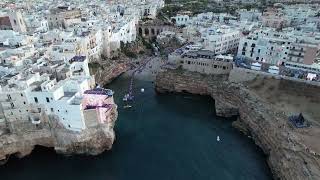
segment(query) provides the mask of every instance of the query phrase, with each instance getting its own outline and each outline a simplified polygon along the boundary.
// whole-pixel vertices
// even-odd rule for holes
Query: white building
[[[86,76],[77,76],[75,77],[71,77],[61,81],[57,82],[54,80],[47,79],[46,81],[41,82],[35,86],[31,86],[31,89],[27,92],[28,102],[33,106],[41,108],[46,114],[56,116],[59,121],[63,124],[65,128],[72,130],[79,131],[86,128],[85,123],[83,116],[81,107],[81,103],[83,92],[90,89],[94,87],[95,83],[93,78]]]
[[[280,32],[274,31],[270,29],[266,29],[262,30],[258,30],[245,37],[241,39],[238,51],[238,56],[246,57],[246,58],[251,60],[265,63],[275,65],[283,65],[288,68],[291,69],[301,70],[315,73],[318,72],[320,56],[320,40],[319,36],[315,33],[305,33],[300,31],[288,30],[284,32]],[[272,70],[272,72],[276,72],[276,70]]]
[[[260,21],[261,19],[262,14],[259,10],[255,9],[248,10],[246,9],[241,9],[241,10],[237,12],[239,13],[240,17],[239,16],[240,21],[247,21],[251,22]]]
[[[243,56],[252,60],[266,63],[271,64],[279,64],[279,62],[287,60],[290,49],[291,44],[295,40],[286,36],[286,35],[269,30],[264,31],[262,30],[258,30],[247,36],[241,38],[238,50],[238,56]]]
[[[215,27],[208,28],[201,31],[201,37],[203,40],[203,44],[205,49],[212,51],[217,54],[222,54],[234,52],[237,50],[239,44],[240,38],[240,31],[231,27],[225,26],[220,26],[219,28]]]
[[[189,22],[190,17],[187,15],[182,15],[178,14],[177,16],[171,18],[173,22],[176,22],[174,23],[178,26],[187,25]]]
[[[25,22],[23,17],[20,11],[18,10],[11,10],[7,12],[0,12],[0,30],[12,30],[18,32],[23,33],[27,32],[27,30]]]
[[[233,57],[229,56],[215,55],[215,53],[211,51],[207,50],[194,50],[178,49],[173,53],[169,55],[168,60],[169,62],[177,65],[181,65],[183,69],[185,69],[189,71],[202,73],[207,74],[227,74],[232,70],[233,66]]]

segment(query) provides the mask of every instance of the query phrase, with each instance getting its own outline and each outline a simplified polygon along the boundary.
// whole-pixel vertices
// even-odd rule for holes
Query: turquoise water
[[[155,93],[152,82],[137,81],[135,85],[135,93],[136,99],[132,109],[123,109],[122,98],[129,83],[128,79],[118,77],[109,87],[115,91],[115,99],[118,104],[119,116],[115,129],[117,137],[113,149],[98,156],[72,156],[68,157],[56,154],[50,149],[38,148],[28,157],[21,159],[12,158],[6,165],[0,167],[0,180],[55,180],[59,179],[96,180],[208,180],[266,180],[272,178],[262,153],[251,140],[242,135],[232,128],[230,120],[214,116],[214,102],[208,97],[185,95],[159,95]],[[143,94],[139,91],[142,87],[146,90]],[[220,136],[221,142],[216,141],[216,136]]]

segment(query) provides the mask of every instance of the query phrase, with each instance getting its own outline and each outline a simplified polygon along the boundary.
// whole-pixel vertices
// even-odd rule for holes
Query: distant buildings
[[[0,10],[0,30],[11,30],[23,33],[25,33],[27,30],[25,22],[20,11],[16,10],[8,10],[5,12],[1,12]]]
[[[110,57],[119,49],[121,43],[129,43],[135,41],[137,37],[137,24],[141,18],[155,18],[157,10],[164,6],[164,1],[146,0],[141,1],[135,0],[125,3],[120,1],[111,3],[104,1],[85,2],[81,1],[66,2],[53,0],[34,3],[18,3],[14,5],[1,3],[0,22],[0,128],[6,128],[13,132],[17,130],[17,126],[23,124],[31,130],[47,121],[54,122],[69,130],[79,131],[102,124],[112,126],[111,116],[116,106],[113,99],[113,91],[96,86],[94,77],[90,75],[89,67],[90,62],[100,59],[102,55]]]
[[[178,26],[184,25],[181,36],[190,42],[201,44],[203,49],[209,50],[216,54],[216,55],[221,54],[226,54],[236,52],[237,50],[241,35],[240,28],[234,25],[229,23],[229,19],[236,18],[225,14],[215,14],[211,12],[207,13],[203,13],[193,17],[189,17],[189,15],[179,15],[171,18],[174,23]]]
[[[206,74],[230,74],[228,73],[232,70],[233,64],[233,57],[229,56],[215,55],[215,53],[211,51],[207,50],[196,50],[178,49],[173,53],[169,55],[169,59],[168,60],[169,62],[177,65],[181,65],[183,69],[188,70],[194,72],[198,72]]]
[[[250,10],[244,9],[240,9],[242,10],[238,11],[239,15],[239,20],[242,21],[250,21],[248,22],[260,21],[261,19],[262,14],[259,10],[255,9]]]
[[[290,46],[294,39],[290,38],[285,34],[279,33],[270,29],[265,31],[261,30],[261,31],[257,30],[249,35],[242,38],[239,45],[238,52],[238,56],[243,56],[253,60],[271,64],[279,64],[279,62],[287,60],[290,49]]]
[[[69,23],[70,25],[70,21],[75,22],[80,22],[81,20],[81,11],[78,9],[70,9],[69,7],[65,6],[59,6],[59,7],[52,9],[51,8],[49,12],[45,17],[45,18],[48,22],[49,26],[50,29],[59,28],[66,28]]]
[[[245,37],[241,39],[238,51],[238,56],[245,57],[254,61],[259,61],[264,63],[278,65],[283,64],[291,68],[295,67],[296,70],[299,65],[301,70],[312,70],[312,72],[320,72],[319,65],[318,65],[320,57],[320,34],[314,34],[302,33],[298,31],[277,32],[270,29],[266,31],[258,30]]]
[[[180,37],[187,42],[195,44],[193,46],[199,48],[192,51],[204,50],[208,50],[216,56],[220,54],[237,54],[237,56],[249,60],[253,63],[264,64],[268,64],[271,68],[270,72],[277,73],[280,71],[278,66],[283,66],[287,68],[306,72],[319,73],[319,62],[320,28],[319,5],[315,4],[284,5],[278,3],[262,12],[256,9],[248,10],[243,9],[238,11],[238,17],[234,17],[228,14],[207,12],[192,17],[188,14],[182,12],[175,17],[171,17],[171,21],[183,29],[176,33],[176,37]],[[246,1],[250,4],[259,2],[253,2]],[[208,73],[204,69],[203,73]],[[194,69],[189,70],[198,71]]]
[[[212,51],[216,54],[224,54],[229,53],[236,52],[239,44],[240,38],[240,31],[231,27],[225,26],[221,26],[219,27],[204,29],[201,33],[201,37],[203,40],[203,47],[208,50]]]
[[[263,26],[270,27],[278,29],[280,29],[288,26],[289,24],[288,20],[284,15],[280,9],[274,8],[269,8],[264,12],[263,13],[262,18],[261,16]]]

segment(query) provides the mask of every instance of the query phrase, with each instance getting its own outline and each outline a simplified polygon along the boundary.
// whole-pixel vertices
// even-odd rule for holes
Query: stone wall
[[[310,150],[302,139],[301,133],[291,127],[288,123],[288,118],[284,113],[273,108],[273,106],[262,100],[244,84],[227,81],[228,77],[223,76],[203,75],[198,73],[194,73],[181,70],[168,70],[157,75],[156,82],[156,90],[159,92],[189,92],[194,94],[209,95],[216,101],[216,109],[218,115],[229,116],[239,113],[239,118],[234,127],[241,127],[241,131],[250,133],[254,141],[263,151],[267,157],[267,161],[275,177],[286,180],[320,179],[320,169],[319,156]],[[228,109],[225,111],[221,110],[224,106]]]
[[[249,69],[240,68],[234,67],[231,71],[229,75],[228,81],[231,82],[238,83],[249,82],[258,78],[263,79],[268,79],[272,78],[274,79],[283,80],[290,83],[291,84],[300,84],[303,86],[308,85],[309,87],[312,86],[320,87],[320,82],[310,81],[289,77],[273,74],[260,71],[257,71]]]

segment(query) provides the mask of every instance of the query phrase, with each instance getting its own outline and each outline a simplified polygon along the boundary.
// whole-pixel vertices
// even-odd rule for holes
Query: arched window
[[[147,28],[145,28],[145,35],[148,36],[149,34],[149,29]]]
[[[142,36],[142,29],[143,28],[139,27],[139,35]]]

